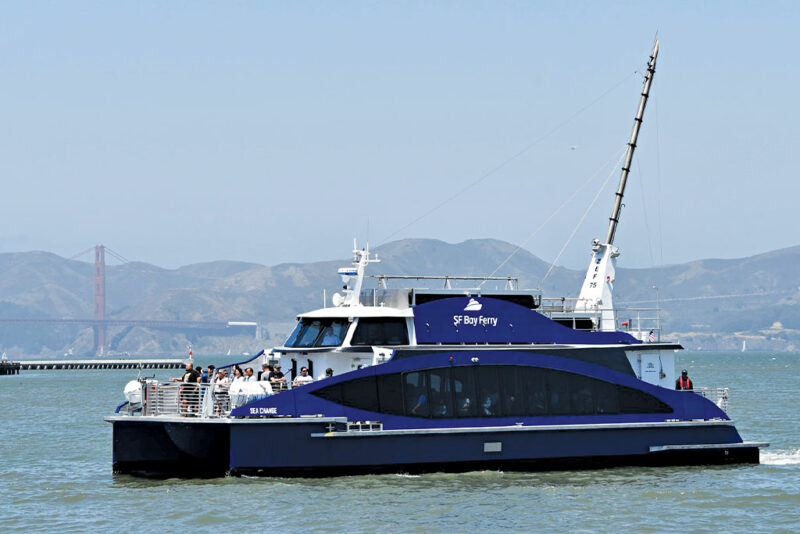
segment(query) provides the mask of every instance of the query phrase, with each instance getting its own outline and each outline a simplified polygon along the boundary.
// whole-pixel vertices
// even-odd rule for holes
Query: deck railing
[[[688,390],[700,395],[715,403],[722,410],[727,413],[729,402],[729,388],[694,388],[694,390]]]
[[[144,415],[148,416],[175,415],[190,417],[218,417],[228,415],[232,409],[247,403],[287,389],[286,384],[278,385],[272,390],[264,383],[254,383],[254,385],[263,385],[264,389],[250,387],[248,392],[228,385],[204,383],[162,382],[149,380],[141,382],[141,395],[139,402],[128,402],[125,411],[130,415]]]

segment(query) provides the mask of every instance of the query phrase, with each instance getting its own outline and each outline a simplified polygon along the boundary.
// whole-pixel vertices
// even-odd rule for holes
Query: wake
[[[771,451],[762,451],[760,457],[760,463],[766,465],[775,465],[779,466],[794,465],[800,465],[800,449],[794,450],[769,452]]]

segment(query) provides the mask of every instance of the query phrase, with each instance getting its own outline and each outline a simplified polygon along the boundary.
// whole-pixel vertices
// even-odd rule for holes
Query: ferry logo
[[[467,305],[464,309],[464,311],[480,311],[482,308],[482,304],[474,299],[475,298],[470,298],[470,299]]]

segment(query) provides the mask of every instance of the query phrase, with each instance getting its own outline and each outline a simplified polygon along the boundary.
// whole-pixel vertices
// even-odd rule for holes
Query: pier
[[[29,360],[15,363],[24,371],[43,370],[71,370],[94,369],[183,369],[188,360],[178,359],[153,359],[137,360],[121,359],[115,360],[107,359],[103,360],[97,359],[89,360]]]
[[[0,361],[0,376],[5,375],[12,375],[19,374],[20,368],[20,363],[4,360]]]

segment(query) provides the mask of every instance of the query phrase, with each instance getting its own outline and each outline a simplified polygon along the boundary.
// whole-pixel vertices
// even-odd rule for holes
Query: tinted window
[[[411,416],[426,417],[430,415],[430,408],[429,395],[427,385],[427,379],[430,372],[422,371],[418,372],[405,373],[403,382],[404,386],[404,395],[406,403],[406,414]]]
[[[453,398],[451,385],[450,372],[449,368],[431,370],[429,378],[430,392],[431,417],[454,417],[453,406]]]
[[[477,415],[477,411],[478,403],[475,388],[474,367],[454,367],[452,371],[454,379],[453,383],[455,398],[455,404],[454,408],[457,417],[473,417]]]
[[[326,387],[313,392],[313,394],[318,396],[324,399],[335,403],[342,404],[342,388],[341,384],[338,384]]]
[[[404,415],[403,390],[401,376],[398,372],[393,374],[383,375],[377,376],[377,382],[379,401],[379,411],[382,413],[397,415]]]
[[[357,326],[352,341],[352,345],[408,345],[408,335],[406,325],[406,320],[403,318],[359,318]]]
[[[595,384],[599,381],[584,376],[576,375],[570,378],[570,413],[578,415],[588,415],[596,413],[594,395]]]
[[[498,373],[498,366],[481,366],[477,368],[478,378],[478,391],[480,392],[478,410],[480,416],[494,417],[502,415],[500,384]]]
[[[622,387],[602,381],[596,381],[593,385],[595,397],[596,414],[613,414],[620,413],[619,402],[619,395],[618,391]]]
[[[524,383],[525,413],[535,416],[542,415],[547,415],[549,409],[547,385],[545,370],[540,368],[532,367],[522,368],[521,373],[524,378]]]
[[[377,412],[379,409],[376,380],[375,376],[369,376],[351,380],[342,384],[341,394],[342,396],[341,404],[369,411]]]
[[[499,366],[498,370],[503,387],[502,408],[503,414],[507,416],[520,416],[525,415],[524,390],[525,389],[524,374],[519,367],[509,366]]]
[[[655,397],[644,392],[573,373],[528,366],[481,365],[440,368],[359,378],[317,390],[314,394],[332,402],[373,412],[431,418],[569,415],[590,415],[632,413],[672,413],[672,409]]]
[[[570,395],[571,377],[576,376],[569,373],[553,372],[550,370],[546,370],[545,374],[547,385],[547,391],[548,413],[552,415],[567,415],[571,414]]]

